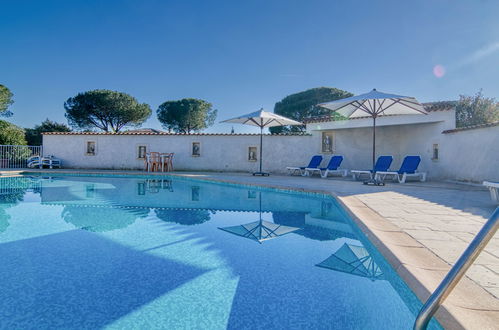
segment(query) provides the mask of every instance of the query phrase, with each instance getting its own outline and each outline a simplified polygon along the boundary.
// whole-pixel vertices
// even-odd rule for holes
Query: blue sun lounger
[[[384,172],[389,171],[389,169],[391,165],[393,160],[393,156],[379,156],[375,164],[374,169],[368,170],[351,170],[350,173],[352,174],[352,178],[355,180],[359,179],[360,177],[364,175],[368,176],[371,181],[373,179],[373,175],[377,172]]]
[[[316,155],[311,158],[311,159],[308,165],[303,167],[286,167],[286,171],[287,170],[289,175],[297,174],[295,172],[299,172],[300,175],[305,176],[305,169],[308,168],[318,168],[320,165],[323,159],[324,158],[320,155]]]
[[[375,176],[375,180],[383,182],[387,176],[388,177],[393,176],[393,180],[396,181],[398,180],[399,183],[405,183],[407,178],[412,177],[417,177],[423,183],[426,179],[426,173],[417,171],[419,165],[421,161],[421,156],[406,156],[404,159],[400,168],[398,171],[382,171],[376,172]]]
[[[43,157],[41,157],[37,155],[30,157],[27,161],[27,167],[30,168],[35,168],[37,167],[41,169],[45,166],[49,167],[51,169],[55,167],[61,168],[62,164],[61,160],[51,155]]]
[[[41,158],[42,168],[43,166],[47,166],[51,169],[53,169],[55,167],[61,168],[62,164],[62,161],[54,156],[53,155],[49,155]]]
[[[499,204],[499,182],[496,182],[484,181],[483,184],[485,186],[489,189],[491,198],[494,201],[498,204]]]
[[[320,174],[322,178],[326,178],[330,174],[339,174],[343,176],[347,176],[347,170],[345,169],[338,169],[341,164],[343,160],[343,156],[333,156],[330,160],[326,168],[305,168],[305,175],[310,176],[311,176],[315,173],[319,173]]]

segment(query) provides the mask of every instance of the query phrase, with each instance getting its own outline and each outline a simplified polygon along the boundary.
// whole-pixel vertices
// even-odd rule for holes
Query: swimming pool
[[[421,305],[419,301],[367,240],[332,197],[315,194],[296,193],[168,177],[53,176],[33,175],[7,178],[0,176],[0,255],[2,259],[0,299],[0,328],[107,328],[111,329],[138,328],[258,329],[263,328],[292,329],[410,329]]]

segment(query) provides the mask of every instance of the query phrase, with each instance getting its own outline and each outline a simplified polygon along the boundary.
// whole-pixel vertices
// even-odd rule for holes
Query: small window
[[[89,198],[94,198],[95,189],[95,185],[93,184],[89,184],[91,185],[86,185],[86,197]]]
[[[200,142],[193,142],[192,145],[192,157],[199,157],[200,155]]]
[[[432,160],[438,160],[439,158],[439,145],[437,144],[433,144],[433,153]]]
[[[321,217],[328,217],[330,214],[332,210],[332,203],[328,202],[321,201]]]
[[[200,196],[200,187],[198,186],[192,186],[191,189],[191,200],[194,201],[199,201]]]
[[[322,132],[322,147],[321,149],[322,153],[333,153],[333,132]]]
[[[86,146],[86,155],[88,155],[92,156],[96,155],[96,142],[92,141],[87,141]]]
[[[138,182],[137,185],[137,194],[140,195],[145,195],[146,189],[146,183],[144,182]]]
[[[143,145],[139,145],[141,146],[138,146],[137,153],[138,156],[136,157],[139,159],[146,159],[147,147]]]
[[[248,150],[248,161],[252,162],[256,162],[257,160],[257,147],[249,147]]]
[[[249,190],[248,189],[247,194],[248,199],[256,199],[257,195],[257,192],[253,190]]]

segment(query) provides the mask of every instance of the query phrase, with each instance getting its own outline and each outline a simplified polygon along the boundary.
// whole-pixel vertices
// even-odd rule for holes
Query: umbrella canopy
[[[379,267],[374,261],[372,257],[363,246],[344,243],[337,251],[328,258],[315,266],[331,269],[367,278],[374,280],[383,278],[383,273]]]
[[[299,228],[290,226],[286,226],[271,222],[263,220],[262,217],[262,195],[259,191],[259,220],[247,224],[225,227],[220,227],[218,228],[224,231],[262,243],[263,241],[284,235],[295,231],[301,229]]]
[[[236,123],[249,125],[256,126],[260,128],[260,147],[259,172],[252,173],[254,175],[268,175],[268,173],[262,172],[262,157],[263,135],[263,128],[268,127],[282,126],[293,125],[303,125],[303,123],[266,111],[265,112],[263,108],[257,111],[227,120],[221,121],[221,123]]]
[[[260,110],[234,118],[222,121],[222,123],[237,123],[250,125],[259,127],[262,129],[266,127],[284,126],[291,125],[303,125],[303,123],[281,116],[271,112],[264,111],[263,107]]]
[[[253,240],[261,243],[266,240],[278,237],[295,231],[301,229],[295,227],[285,226],[277,224],[267,221],[261,219],[257,221],[246,224],[241,225],[226,227],[220,227],[219,229],[226,231],[233,234]]]
[[[376,118],[381,116],[390,115],[423,114],[427,114],[423,106],[414,97],[391,94],[380,92],[374,89],[371,92],[330,102],[318,104],[318,106],[334,111],[343,116],[348,118],[373,117],[373,140],[372,165],[374,171],[375,161],[375,138]]]
[[[374,89],[371,92],[330,102],[322,103],[317,106],[319,106],[335,111],[343,116],[348,118],[371,117],[377,117],[385,115],[421,114],[427,114],[422,104],[419,103],[414,97],[391,94],[380,92]]]

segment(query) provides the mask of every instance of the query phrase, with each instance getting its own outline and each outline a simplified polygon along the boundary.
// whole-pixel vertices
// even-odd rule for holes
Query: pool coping
[[[402,279],[421,301],[426,301],[445,275],[450,270],[450,265],[372,209],[354,195],[346,196],[340,196],[331,191],[285,186],[274,184],[251,183],[234,180],[200,176],[188,173],[158,173],[127,171],[71,170],[31,170],[25,170],[0,172],[2,176],[6,174],[14,176],[33,173],[54,174],[98,175],[151,176],[162,176],[184,178],[215,183],[222,183],[250,187],[260,187],[282,191],[318,194],[334,197],[341,205],[364,234],[379,251]],[[490,329],[496,327],[499,308],[489,308],[497,304],[487,292],[467,277],[463,278],[435,315],[440,324],[446,328],[453,329],[481,328]]]

